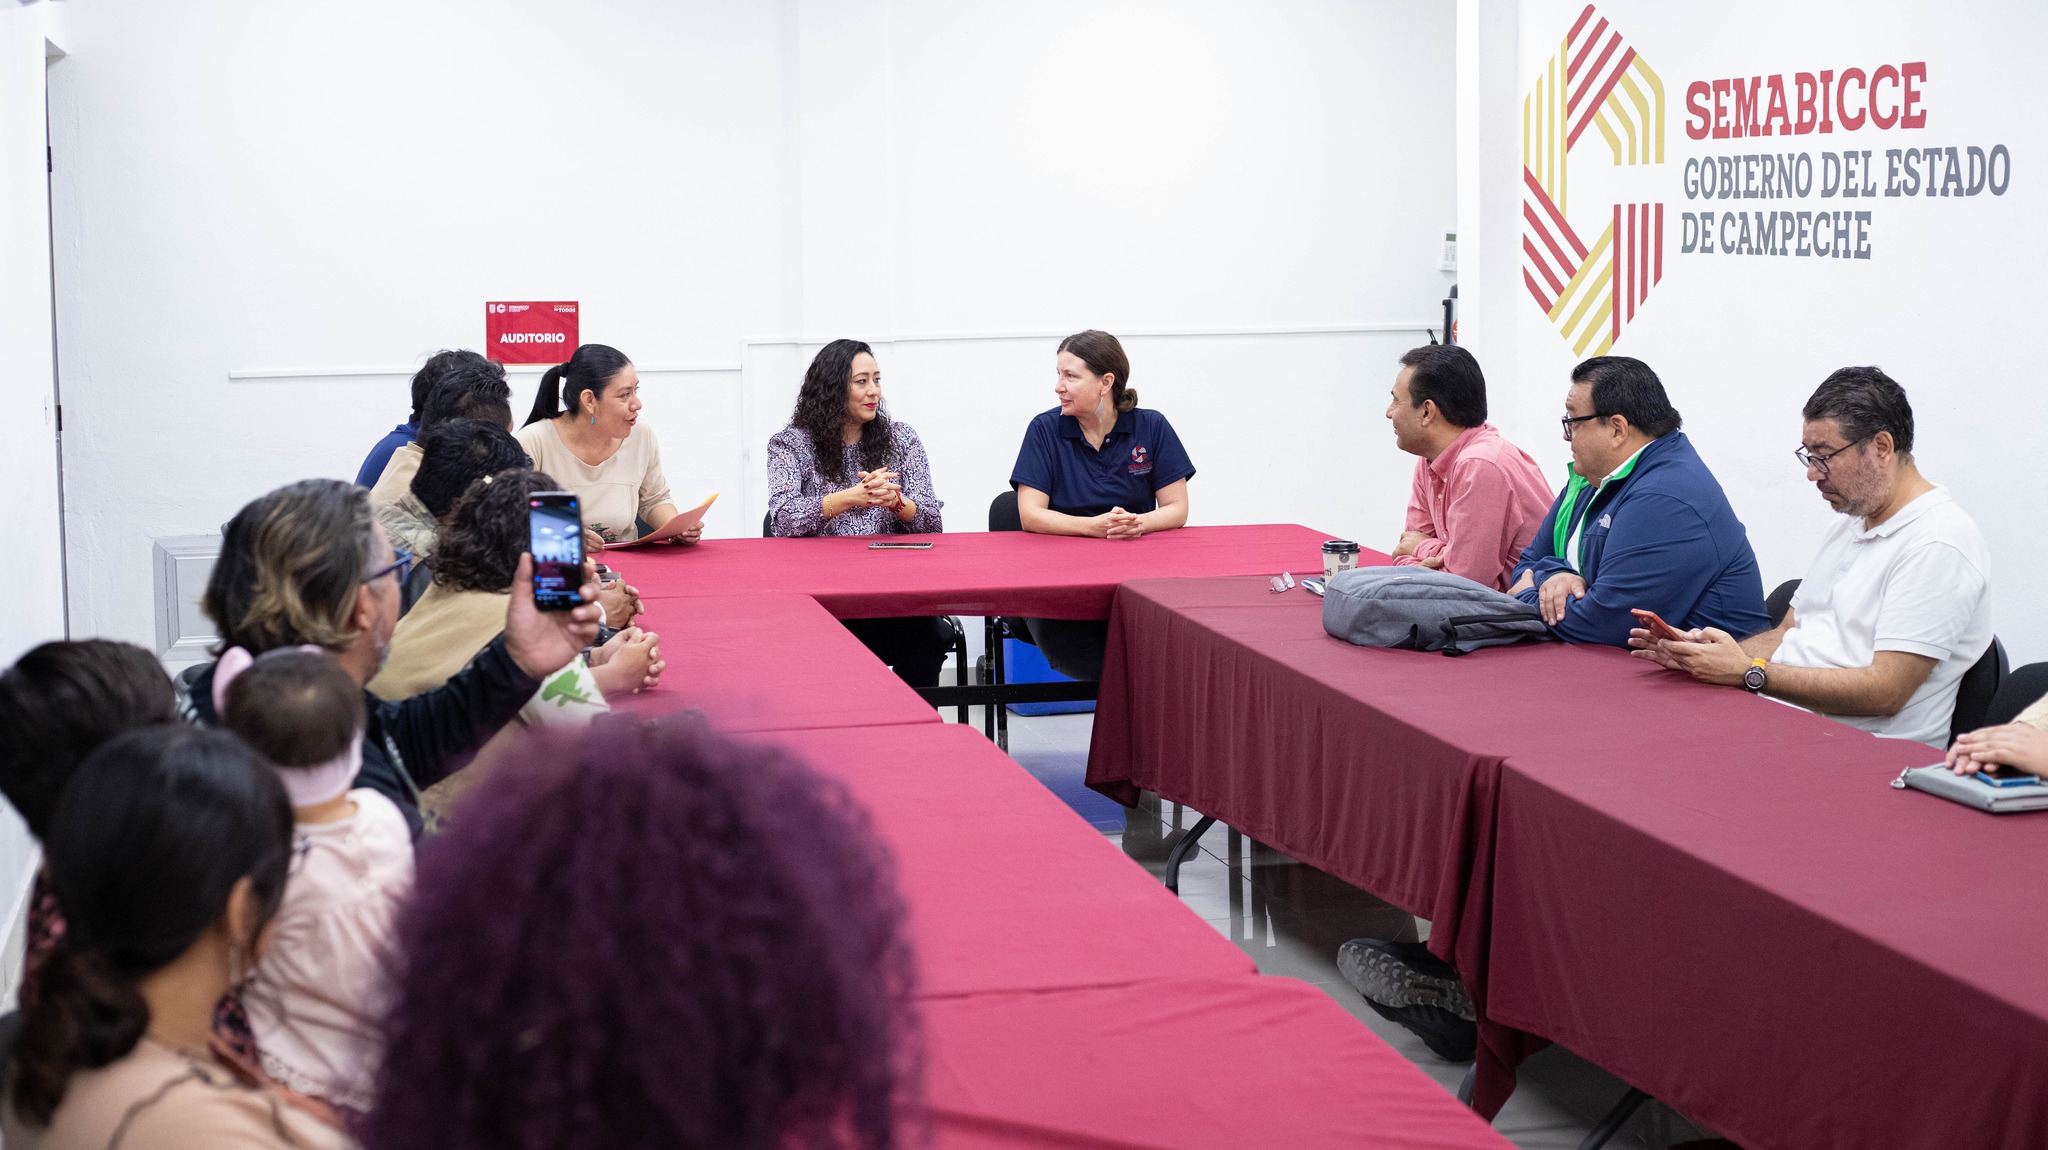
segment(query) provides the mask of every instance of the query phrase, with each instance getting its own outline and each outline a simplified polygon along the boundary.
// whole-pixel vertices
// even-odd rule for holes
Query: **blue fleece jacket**
[[[1574,479],[1555,500],[1516,566],[1513,580],[1530,571],[1534,583],[1518,597],[1534,606],[1542,585],[1550,576],[1575,569],[1562,555],[1574,528],[1583,520],[1578,571],[1589,586],[1585,598],[1569,600],[1566,615],[1552,630],[1558,637],[1574,642],[1626,646],[1634,608],[1651,609],[1678,629],[1714,626],[1741,638],[1769,629],[1759,568],[1743,527],[1719,484],[1682,433],[1673,433],[1648,443],[1627,473],[1597,489]]]

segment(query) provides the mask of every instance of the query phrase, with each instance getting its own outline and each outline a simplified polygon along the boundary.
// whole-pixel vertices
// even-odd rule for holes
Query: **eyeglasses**
[[[1873,436],[1867,435],[1850,442],[1842,447],[1823,454],[1814,453],[1803,446],[1795,450],[1794,456],[1804,467],[1817,470],[1824,479],[1829,475],[1830,460]]]
[[[394,547],[395,558],[393,562],[364,576],[363,583],[369,584],[389,574],[396,574],[398,583],[402,586],[407,583],[416,559],[413,554],[403,549]]]
[[[1598,414],[1574,417],[1570,416],[1561,417],[1561,425],[1564,438],[1569,441],[1573,436],[1576,424],[1602,418],[1604,417]]]

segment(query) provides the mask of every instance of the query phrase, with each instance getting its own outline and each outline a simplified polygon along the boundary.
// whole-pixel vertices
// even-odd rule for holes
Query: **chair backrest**
[[[434,573],[433,565],[431,559],[424,559],[415,563],[402,590],[400,612],[401,618],[413,607],[432,585]]]
[[[1981,726],[2003,725],[2015,721],[2019,713],[2048,694],[2048,662],[2025,665],[2010,671],[2001,684],[1982,718]]]
[[[2008,673],[2009,665],[2007,654],[2000,641],[1994,636],[1991,645],[1971,668],[1966,671],[1959,684],[1952,720],[1950,743],[1962,733],[1984,726],[1986,717]]]
[[[1766,613],[1773,628],[1780,626],[1790,608],[1791,601],[1801,583],[1800,579],[1792,579],[1781,584],[1771,592],[1766,601]]]
[[[764,512],[763,529],[763,537],[774,537],[772,512]]]
[[[1010,488],[998,495],[991,503],[989,513],[988,530],[992,532],[1023,530],[1016,491]]]
[[[20,1030],[22,1020],[19,1010],[14,1010],[0,1016],[0,1081],[11,1078],[9,1071],[13,1046]]]

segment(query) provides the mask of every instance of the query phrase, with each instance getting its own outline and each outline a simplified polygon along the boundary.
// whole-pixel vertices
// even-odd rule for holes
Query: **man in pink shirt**
[[[1547,511],[1553,495],[1534,460],[1487,423],[1485,380],[1476,359],[1461,346],[1430,344],[1403,354],[1387,413],[1400,449],[1418,456],[1404,532],[1392,554],[1397,565],[1416,565],[1445,570],[1504,592],[1511,572]]]

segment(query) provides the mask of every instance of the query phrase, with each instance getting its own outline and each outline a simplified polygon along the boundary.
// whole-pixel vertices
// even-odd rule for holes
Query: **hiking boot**
[[[1357,938],[1341,945],[1336,966],[1348,984],[1370,1001],[1395,1009],[1419,1006],[1436,1007],[1466,1022],[1476,1022],[1476,1014],[1470,996],[1454,967],[1430,953],[1423,944]]]

